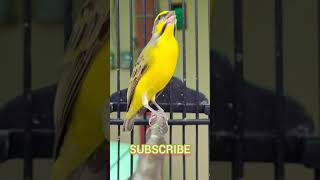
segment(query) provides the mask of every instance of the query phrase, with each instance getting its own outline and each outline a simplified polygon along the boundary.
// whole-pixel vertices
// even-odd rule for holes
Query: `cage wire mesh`
[[[121,133],[122,118],[126,111],[126,98],[127,86],[134,63],[137,57],[150,38],[153,21],[157,14],[163,10],[175,10],[178,18],[177,26],[182,25],[178,30],[176,34],[180,51],[176,73],[157,100],[160,106],[166,111],[168,116],[170,117],[168,121],[169,129],[165,139],[167,144],[191,144],[192,150],[192,156],[174,156],[170,155],[165,158],[164,162],[163,179],[208,179],[209,157],[208,125],[209,121],[208,116],[210,111],[209,103],[209,19],[210,1],[185,0],[177,2],[152,0],[131,0],[125,1],[113,0],[111,3],[111,50],[110,63],[114,65],[114,69],[110,69],[111,86],[110,110],[111,114],[110,126],[111,138],[114,146],[110,146],[110,162],[111,179],[122,179],[127,178],[134,173],[136,161],[135,156],[130,155],[128,151],[128,144],[141,144],[145,143],[145,133],[147,128],[149,115],[147,112],[142,119],[136,119],[134,128],[130,135],[126,135]],[[179,12],[181,16],[179,21]]]

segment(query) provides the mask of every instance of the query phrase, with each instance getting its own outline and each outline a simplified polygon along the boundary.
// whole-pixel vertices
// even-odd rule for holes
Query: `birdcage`
[[[176,37],[179,43],[180,52],[177,67],[177,72],[158,98],[159,105],[166,111],[168,116],[169,131],[166,137],[167,144],[191,144],[192,148],[192,156],[179,156],[169,155],[164,161],[163,179],[208,179],[208,167],[209,153],[208,149],[209,101],[209,91],[203,92],[204,89],[200,87],[200,83],[209,85],[209,78],[203,79],[204,73],[208,73],[209,69],[209,27],[210,1],[182,1],[176,2],[168,1],[146,0],[136,0],[122,1],[116,0],[111,2],[111,53],[115,53],[115,58],[110,58],[110,63],[115,65],[115,69],[111,70],[110,78],[111,82],[111,91],[110,106],[111,118],[110,123],[111,137],[114,141],[114,146],[110,146],[110,174],[110,179],[123,179],[132,176],[135,171],[136,162],[135,158],[126,150],[130,144],[141,144],[145,143],[145,133],[148,126],[148,113],[146,113],[142,119],[135,120],[135,127],[129,136],[121,134],[121,126],[123,123],[122,116],[127,109],[126,100],[127,85],[136,57],[149,40],[154,19],[161,10],[171,10],[175,11],[177,19],[177,28]],[[203,65],[207,63],[207,69],[199,69],[199,62]],[[121,56],[127,49],[128,58]],[[122,145],[124,141],[128,146]],[[113,64],[112,59],[116,60]]]

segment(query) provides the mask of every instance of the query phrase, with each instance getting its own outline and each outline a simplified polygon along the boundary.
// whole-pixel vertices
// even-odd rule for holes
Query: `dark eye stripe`
[[[167,24],[165,24],[162,29],[160,34],[161,36],[164,32]]]

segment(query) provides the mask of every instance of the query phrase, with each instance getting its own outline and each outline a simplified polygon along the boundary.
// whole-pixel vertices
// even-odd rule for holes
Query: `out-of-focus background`
[[[32,32],[31,36],[32,44],[32,89],[35,90],[40,88],[49,87],[47,91],[50,97],[46,97],[50,99],[55,88],[50,87],[58,81],[62,68],[64,48],[64,16],[63,12],[64,4],[63,0],[52,1],[48,0],[32,0]],[[11,101],[17,96],[21,95],[23,86],[22,61],[22,17],[23,1],[17,0],[0,0],[0,82],[0,110],[6,104]],[[23,159],[12,159],[0,164],[0,179],[6,180],[19,180],[23,179]],[[39,180],[48,179],[52,161],[51,159],[34,159],[34,179]],[[83,0],[73,0],[73,19],[78,14]],[[33,120],[35,126],[43,126],[42,121]],[[5,124],[4,119],[10,122],[14,120],[0,117],[1,124]],[[0,127],[1,135],[7,131]],[[47,118],[51,120],[52,117],[42,117],[40,113],[38,118]],[[46,126],[49,124],[46,120]],[[43,97],[47,96],[44,93]]]
[[[284,69],[284,88],[285,94],[295,100],[302,107],[301,112],[304,112],[313,121],[315,134],[319,135],[319,129],[320,125],[319,116],[319,47],[318,40],[319,36],[318,1],[314,0],[305,1],[301,0],[283,0],[283,47]],[[243,0],[243,32],[244,54],[244,78],[249,82],[267,90],[275,91],[275,48],[274,1],[254,0]],[[212,47],[220,53],[229,58],[231,63],[234,64],[234,47],[233,0],[214,0],[214,5],[211,30],[211,41]],[[259,179],[261,180],[274,179],[274,167],[272,163],[245,163],[244,174],[244,179],[249,180]],[[286,179],[295,180],[303,179],[310,180],[314,178],[314,173],[312,169],[308,169],[301,165],[288,163],[285,167]],[[210,165],[210,174],[219,179],[231,179],[231,162],[212,162]],[[297,117],[286,120],[293,123]],[[215,101],[211,101],[211,105],[215,105]],[[260,119],[255,119],[258,123]]]

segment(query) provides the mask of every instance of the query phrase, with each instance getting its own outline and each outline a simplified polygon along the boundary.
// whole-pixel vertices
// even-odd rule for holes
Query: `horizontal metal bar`
[[[1,132],[0,137],[0,163],[5,161],[9,159],[23,158],[24,157],[24,153],[25,135],[23,130],[15,130],[17,131],[13,131]],[[32,142],[31,146],[32,146],[33,151],[32,152],[32,158],[52,158],[53,156],[53,151],[54,131],[52,130],[33,130],[31,134]]]
[[[208,115],[210,114],[210,105],[208,104],[202,105],[204,104],[200,104],[198,107],[198,112],[201,113]],[[173,103],[171,104],[172,108],[172,112],[183,112],[184,106],[184,104],[182,103]],[[187,103],[186,106],[186,112],[189,113],[196,113],[197,111],[197,104],[195,103]],[[110,112],[116,112],[118,111],[117,106],[118,104],[115,102],[110,102]],[[158,103],[166,112],[170,112],[170,103]],[[127,103],[125,102],[121,102],[120,105],[120,112],[126,112],[127,108]]]
[[[210,121],[209,119],[200,119],[196,120],[192,119],[184,119],[186,120],[178,119],[174,119],[172,120],[168,120],[168,125],[209,125]],[[136,125],[148,125],[149,123],[149,121],[148,120],[138,119],[133,123]],[[123,124],[123,120],[119,119],[111,119],[110,121],[110,125],[121,125]]]
[[[314,168],[319,166],[320,162],[319,159],[316,163],[314,158],[312,159],[309,157],[317,157],[320,150],[320,138],[315,136],[304,136],[288,135],[284,137],[284,142],[283,146],[285,154],[284,155],[284,162],[297,163],[303,164],[310,168]],[[274,155],[275,147],[271,146],[278,137],[277,134],[273,133],[249,132],[245,132],[243,136],[243,147],[244,151],[243,156],[243,160],[247,162],[274,162]],[[210,150],[210,154],[212,155],[210,159],[212,161],[233,161],[233,151],[235,140],[236,134],[232,132],[222,131],[217,132],[210,132],[210,140],[213,145]]]

